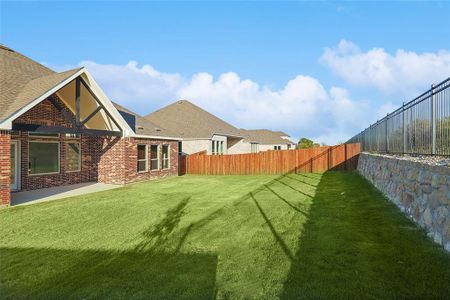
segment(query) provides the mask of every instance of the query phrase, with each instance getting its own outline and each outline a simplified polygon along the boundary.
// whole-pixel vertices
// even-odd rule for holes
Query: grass
[[[120,189],[28,206],[0,210],[0,298],[18,298],[114,298],[241,299],[246,298],[269,299],[410,298],[447,298],[450,293],[450,255],[432,242],[392,204],[356,173],[330,172],[323,174],[292,174],[285,176],[187,176],[131,185]]]

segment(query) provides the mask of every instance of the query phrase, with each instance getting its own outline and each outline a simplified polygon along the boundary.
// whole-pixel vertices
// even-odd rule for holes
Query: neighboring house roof
[[[174,133],[169,130],[163,128],[146,119],[134,112],[118,104],[113,102],[114,105],[119,112],[121,111],[134,116],[136,121],[135,132],[138,135],[152,136],[159,137],[175,137],[177,133]]]
[[[251,130],[241,129],[240,131],[244,137],[244,141],[251,142],[262,144],[270,145],[289,144],[294,144],[293,142],[281,136],[289,136],[283,132],[277,131],[273,131],[265,129]]]
[[[243,137],[238,129],[219,118],[186,100],[180,100],[145,116],[146,119],[177,134],[177,136],[182,138],[203,139],[210,139],[214,134],[228,136]]]
[[[291,137],[290,136],[290,135],[282,131],[273,131],[276,133],[280,135],[281,136]]]

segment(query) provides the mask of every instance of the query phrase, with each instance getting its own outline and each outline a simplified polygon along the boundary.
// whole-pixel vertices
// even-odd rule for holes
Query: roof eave
[[[176,141],[182,141],[182,138],[171,137],[161,136],[146,135],[138,134],[134,134],[130,137],[136,138],[153,139],[173,140]]]

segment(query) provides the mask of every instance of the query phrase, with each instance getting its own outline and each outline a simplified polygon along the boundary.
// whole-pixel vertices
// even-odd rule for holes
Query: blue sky
[[[435,82],[450,77],[450,2],[192,2],[1,2],[1,42],[18,51],[57,70],[85,64],[112,99],[133,109],[144,115],[181,97],[191,100],[239,127],[268,128],[285,130],[296,138],[306,136],[330,143],[344,140],[388,111]]]

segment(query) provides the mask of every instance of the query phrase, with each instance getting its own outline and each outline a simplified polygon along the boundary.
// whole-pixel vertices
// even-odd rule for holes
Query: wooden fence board
[[[358,156],[360,152],[360,143],[354,144],[347,144],[295,150],[268,151],[257,153],[226,155],[207,155],[203,153],[188,156],[186,159],[186,169],[188,174],[217,175],[239,175],[262,174],[282,174],[292,172],[322,172],[335,169],[344,170],[352,170],[356,169]]]

